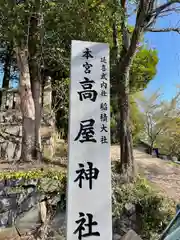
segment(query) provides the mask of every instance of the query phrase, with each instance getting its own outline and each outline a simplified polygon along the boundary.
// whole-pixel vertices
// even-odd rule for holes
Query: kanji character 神
[[[93,179],[96,180],[97,180],[99,172],[99,170],[97,168],[93,167],[93,163],[91,162],[87,162],[88,167],[86,170],[84,164],[80,163],[79,165],[79,169],[76,172],[78,176],[77,177],[74,181],[74,182],[78,182],[79,180],[79,187],[82,188],[82,185],[83,181],[89,181],[89,189],[92,190],[92,185]]]

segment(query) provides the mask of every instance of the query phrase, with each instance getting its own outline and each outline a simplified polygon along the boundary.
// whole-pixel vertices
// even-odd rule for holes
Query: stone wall
[[[1,233],[6,235],[6,237],[11,233],[16,234],[22,237],[29,234],[31,236],[41,228],[48,218],[48,214],[51,213],[51,217],[47,223],[46,233],[47,235],[45,239],[60,240],[65,239],[66,225],[65,199],[66,185],[66,176],[62,177],[56,180],[56,171],[51,173],[55,178],[50,177],[48,172],[44,177],[34,178],[30,179],[26,177],[21,177],[17,179],[9,178],[0,181],[0,240],[1,238]],[[121,216],[113,217],[113,240],[120,240],[129,230],[133,230],[137,231],[140,223],[137,215],[136,206],[131,203],[126,203]],[[130,240],[135,238],[126,238]],[[9,240],[13,238],[5,238]],[[7,231],[9,228],[9,234]]]
[[[18,89],[11,89],[7,90],[3,89],[0,89],[0,147],[0,159],[3,160],[14,161],[20,157],[21,147],[21,135],[22,137],[21,128],[22,118],[20,108],[20,99]],[[47,152],[51,157],[53,154],[53,147],[52,149],[53,141],[54,119],[51,108],[51,99],[52,91],[50,83],[48,81],[44,89],[43,94],[41,101],[43,101],[42,118],[41,128],[42,142],[42,150]]]
[[[0,108],[1,112],[3,112],[7,110],[7,109],[12,110],[10,109],[15,109],[19,108],[20,100],[18,92],[18,89],[7,89],[9,90],[3,89],[1,87],[0,91],[1,95],[0,104]]]
[[[15,231],[18,236],[31,235],[41,227],[47,220],[49,215],[50,216],[48,224],[47,235],[47,239],[52,239],[49,237],[55,237],[54,239],[59,239],[54,236],[58,235],[65,236],[65,212],[64,208],[65,198],[64,194],[65,192],[64,185],[61,185],[59,180],[52,180],[52,178],[45,177],[40,179],[25,179],[27,178],[11,179],[1,180],[0,183],[0,240],[1,238],[1,233],[5,228],[10,229],[10,233],[13,228],[13,235]],[[10,234],[6,231],[6,237]]]

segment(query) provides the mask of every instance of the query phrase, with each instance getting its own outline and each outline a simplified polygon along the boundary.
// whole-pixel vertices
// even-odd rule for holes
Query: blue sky
[[[147,33],[145,36],[145,40],[149,46],[158,50],[159,62],[157,68],[157,74],[153,80],[149,83],[148,87],[145,91],[145,93],[154,91],[160,88],[163,94],[163,98],[168,100],[172,98],[176,93],[176,85],[180,83],[180,34],[171,32],[167,33]],[[157,27],[165,27],[180,26],[180,18],[177,14],[173,14],[172,16],[165,17],[158,21]]]
[[[174,32],[160,33],[155,33],[149,32],[145,34],[145,41],[150,48],[155,48],[158,52],[159,62],[157,66],[157,73],[155,77],[149,84],[145,91],[145,95],[154,92],[160,88],[162,94],[162,98],[166,100],[170,100],[176,93],[176,85],[179,84],[180,86],[180,34]],[[156,24],[156,28],[179,27],[180,29],[180,13],[174,13],[166,17],[159,18]],[[134,25],[135,21],[135,16],[132,16],[129,20],[129,24]],[[164,3],[164,0],[160,0],[159,3]]]

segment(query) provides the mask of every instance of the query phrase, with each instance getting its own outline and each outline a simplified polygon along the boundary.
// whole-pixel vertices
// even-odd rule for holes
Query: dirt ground
[[[177,202],[180,202],[180,165],[174,164],[167,161],[152,157],[151,156],[136,149],[134,151],[135,160],[137,167],[138,171],[145,175],[150,181],[156,185],[159,191],[163,193]],[[16,171],[27,170],[27,171],[35,169],[42,169],[40,168],[51,170],[49,169],[62,170],[67,170],[67,161],[65,157],[63,160],[58,159],[53,163],[43,163],[39,164],[35,163],[25,164],[18,164],[18,165],[3,163],[5,164],[0,164],[0,171]],[[114,160],[118,160],[120,154],[119,146],[111,146],[111,157],[112,161]]]
[[[180,165],[172,163],[169,162],[158,158],[152,157],[151,156],[136,149],[135,148],[134,153],[135,160],[137,167],[138,171],[144,174],[147,178],[148,179],[157,186],[157,188],[167,196],[177,202],[180,202]],[[115,160],[119,158],[119,146],[112,146],[111,149],[111,156],[112,160]]]

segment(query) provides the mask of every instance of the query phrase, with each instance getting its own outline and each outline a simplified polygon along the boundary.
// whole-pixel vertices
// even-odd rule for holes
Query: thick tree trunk
[[[125,45],[125,44],[121,51],[120,55],[121,55],[119,60],[118,57],[118,53],[117,40],[115,40],[117,37],[117,31],[115,27],[113,29],[114,47],[116,62],[115,61],[116,67],[115,71],[116,85],[115,83],[117,94],[119,113],[119,118],[118,131],[120,146],[120,165],[119,169],[121,174],[125,180],[127,182],[131,182],[134,180],[135,176],[135,168],[133,152],[133,145],[130,120],[129,91],[129,75],[131,63],[133,58],[133,53],[131,57],[127,57],[127,51]],[[125,38],[128,39],[128,36]]]
[[[34,147],[35,135],[34,137],[35,129],[35,111],[34,102],[32,96],[31,88],[30,79],[29,67],[27,57],[28,53],[29,52],[25,49],[16,48],[16,53],[18,66],[20,71],[20,90],[19,88],[20,94],[21,103],[22,119],[22,139],[21,160],[24,161],[31,161],[32,159],[32,151]]]
[[[41,111],[40,94],[41,86],[40,81],[33,81],[33,78],[32,80],[32,86],[31,86],[33,98],[34,99],[35,111],[35,142],[33,154],[33,157],[38,160],[41,160],[41,136],[40,132],[41,122]]]
[[[119,127],[120,149],[121,162],[120,163],[120,170],[121,174],[126,178],[126,182],[130,182],[134,180],[135,176],[135,167],[133,153],[133,144],[132,137],[130,120],[129,93],[129,74],[131,65],[134,57],[136,53],[137,46],[142,32],[143,32],[143,25],[144,15],[145,15],[143,11],[138,12],[138,15],[136,21],[135,27],[132,35],[129,33],[127,23],[127,10],[126,5],[127,1],[125,0],[120,1],[122,13],[120,25],[122,34],[122,41],[120,55],[118,58],[118,51],[117,46],[117,41],[115,41],[117,37],[117,22],[115,22],[116,27],[113,28],[113,32],[114,46],[116,50],[116,83],[118,95],[118,101],[120,120]],[[118,4],[116,0],[115,0],[114,4]]]
[[[125,84],[125,82],[130,82],[128,81],[129,75],[129,67],[127,67],[120,75],[122,79],[118,79],[118,83],[119,95],[118,97],[119,101],[118,101],[120,118],[119,129],[120,150],[120,171],[123,176],[126,180],[128,182],[132,182],[135,176],[135,168],[133,152],[133,145],[130,121],[130,116],[129,95],[129,89]]]
[[[38,160],[41,160],[41,137],[40,133],[41,119],[41,100],[40,102],[41,96],[41,78],[40,67],[38,63],[38,57],[39,59],[38,52],[38,48],[40,44],[40,28],[39,24],[40,18],[41,16],[39,12],[40,10],[40,1],[38,0],[34,6],[34,11],[32,15],[30,20],[29,39],[28,45],[29,53],[29,64],[30,72],[31,84],[32,94],[35,106],[35,142],[33,154],[33,157]]]

